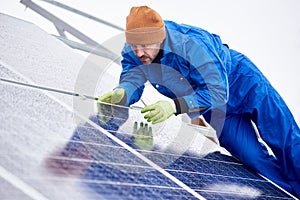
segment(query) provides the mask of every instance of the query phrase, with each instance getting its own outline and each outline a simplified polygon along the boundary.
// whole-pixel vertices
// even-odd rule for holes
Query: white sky
[[[125,20],[132,6],[147,5],[158,11],[163,18],[174,21],[198,26],[221,36],[223,42],[229,44],[230,47],[245,54],[257,65],[283,97],[295,116],[299,125],[300,123],[300,80],[298,77],[300,65],[300,1],[298,0],[231,0],[163,0],[150,0],[146,1],[138,0],[110,0],[105,2],[98,0],[60,0],[60,2],[125,28]],[[67,22],[100,43],[120,33],[119,31],[74,15],[69,12],[37,0],[33,1]],[[48,32],[57,34],[56,30],[50,22],[28,8],[27,8],[17,0],[0,0],[1,4],[0,8],[0,12],[28,21],[32,22]]]

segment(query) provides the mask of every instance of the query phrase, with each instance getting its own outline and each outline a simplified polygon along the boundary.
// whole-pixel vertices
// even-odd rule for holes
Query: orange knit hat
[[[126,42],[130,44],[152,44],[160,42],[164,40],[166,34],[164,22],[161,17],[157,12],[150,8],[146,6],[141,6],[139,7],[132,7],[129,14],[126,19]]]

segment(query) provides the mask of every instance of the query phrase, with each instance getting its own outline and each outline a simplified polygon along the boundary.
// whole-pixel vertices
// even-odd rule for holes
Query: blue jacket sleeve
[[[225,65],[219,56],[217,50],[198,39],[191,39],[187,41],[185,46],[186,58],[190,64],[190,81],[196,84],[194,87],[194,91],[192,94],[184,96],[183,97],[188,107],[188,112],[191,116],[193,113],[203,114],[207,111],[213,108],[225,105],[228,99],[228,82],[226,66]],[[223,48],[222,42],[220,48]]]
[[[123,68],[120,77],[119,85],[118,87],[125,89],[127,98],[125,105],[130,105],[138,101],[140,98],[143,92],[144,88],[144,84],[147,80],[146,79],[143,71],[141,67],[143,65],[142,64],[135,56],[128,45],[126,44],[122,52],[123,59],[122,59],[121,63]]]

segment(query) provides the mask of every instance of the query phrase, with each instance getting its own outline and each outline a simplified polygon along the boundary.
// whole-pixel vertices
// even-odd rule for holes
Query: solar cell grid
[[[179,155],[153,151],[144,153],[145,156],[157,164],[164,167],[167,171],[206,198],[220,199],[229,197],[235,199],[246,198],[262,198],[266,199],[281,198],[285,198],[289,199],[286,194],[255,173],[248,169],[236,160],[231,157],[217,153],[210,154],[204,158],[187,153],[184,155]],[[110,163],[94,163],[92,168],[87,171],[87,174],[92,173],[91,177],[95,178],[97,181],[87,184],[95,189],[102,191],[103,187],[107,190],[107,183],[98,180],[104,180],[111,181],[119,187],[133,186],[138,187],[142,186],[148,188],[154,188],[169,187],[169,190],[183,190],[174,185],[165,185],[166,181],[164,176],[154,173],[153,169],[149,167],[143,167],[134,164],[130,166],[121,165],[117,165]],[[119,134],[123,139],[127,136],[127,141],[130,141],[130,134]],[[111,151],[113,157],[117,163],[118,155]],[[131,190],[136,192],[133,194],[126,194],[133,198],[137,192],[136,188]],[[158,196],[147,194],[150,199]],[[119,183],[120,180],[126,180],[124,184]],[[107,152],[99,147],[100,152]],[[110,175],[112,171],[116,174],[114,176]],[[224,187],[227,186],[227,191],[221,188]],[[112,133],[117,135],[115,131]],[[125,194],[121,192],[123,196]]]
[[[100,197],[105,198],[120,197],[130,199],[158,199],[156,198],[166,199],[171,197],[185,199],[194,199],[192,195],[162,174],[102,133],[101,130],[91,126],[87,123],[78,125],[73,131],[69,141],[64,140],[65,146],[61,151],[56,151],[57,155],[51,154],[47,154],[45,164],[49,174],[39,174],[43,175],[37,179],[32,171],[23,169],[15,166],[15,160],[10,160],[13,156],[20,163],[27,165],[34,155],[33,150],[38,148],[38,144],[33,144],[27,141],[30,137],[37,139],[47,140],[41,136],[34,135],[30,136],[25,132],[16,135],[22,142],[17,145],[13,145],[9,147],[13,150],[18,149],[18,155],[6,153],[1,155],[2,159],[1,165],[7,167],[12,163],[15,167],[11,168],[17,176],[26,180],[33,186],[39,188],[38,184],[46,180],[49,183],[70,183],[74,182],[85,188],[94,192],[89,194],[90,198]],[[165,152],[153,151],[142,152],[144,155],[158,165],[163,166],[165,170],[197,192],[206,198],[251,198],[255,195],[264,199],[283,198],[289,198],[287,195],[256,174],[250,171],[230,157],[216,153],[208,155],[206,158],[198,157],[188,152],[183,155],[178,155]],[[131,134],[118,133],[118,131],[110,129],[112,134],[120,137],[133,147]],[[35,103],[40,98],[45,99],[46,95],[42,95],[37,91],[27,90]],[[29,149],[33,154],[22,152],[20,146],[25,144],[31,147]],[[25,91],[24,88],[20,88],[9,85],[1,86],[11,88],[5,91],[18,90]],[[31,129],[29,125],[25,130],[37,134],[37,129]],[[227,191],[221,190],[221,185],[230,186]],[[27,104],[32,105],[32,102],[26,101],[23,106]],[[22,121],[18,121],[16,124],[28,121],[29,119]],[[97,122],[97,117],[89,118]],[[249,194],[245,194],[245,191],[253,191]],[[26,106],[29,112],[31,106]],[[55,140],[52,136],[48,140]],[[62,126],[67,123],[61,123],[60,126]],[[49,191],[43,191],[48,195]],[[37,96],[33,95],[38,92]]]

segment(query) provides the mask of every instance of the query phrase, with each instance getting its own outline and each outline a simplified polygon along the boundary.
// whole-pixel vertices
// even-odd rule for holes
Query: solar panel
[[[2,188],[9,183],[24,192],[19,194],[18,198],[29,197],[34,199],[40,196],[31,194],[26,187],[30,188],[45,199],[69,199],[80,196],[84,199],[112,199],[116,198],[129,199],[195,199],[203,197],[208,199],[231,198],[259,198],[270,199],[279,198],[286,199],[293,198],[272,184],[247,168],[233,158],[218,152],[214,152],[204,157],[192,151],[188,150],[182,154],[178,154],[173,150],[168,152],[165,148],[158,147],[153,151],[142,151],[134,148],[132,141],[132,133],[123,131],[129,127],[123,127],[127,120],[121,121],[122,117],[117,116],[116,125],[102,129],[97,116],[91,116],[90,120],[78,125],[73,118],[77,113],[73,113],[59,103],[40,91],[1,82],[1,89],[4,98],[1,98],[2,111],[1,120],[1,156],[0,163],[2,170]],[[21,79],[1,66],[1,72],[14,79]],[[7,191],[1,190],[1,195],[5,193],[7,197],[15,197],[15,189]],[[127,112],[128,108],[117,108],[119,113]],[[18,184],[17,180],[21,180],[27,187]],[[11,178],[3,175],[12,174],[16,178]],[[202,195],[197,196],[193,192]],[[124,143],[120,143],[118,139]]]
[[[113,199],[292,199],[294,198],[261,176],[252,171],[224,152],[221,148],[175,117],[171,118],[165,123],[153,126],[153,148],[149,150],[141,150],[135,147],[133,136],[133,125],[135,121],[142,121],[142,117],[138,110],[125,107],[111,106],[116,112],[109,124],[104,125],[99,122],[99,116],[95,112],[88,118],[76,110],[62,98],[58,95],[44,91],[0,81],[1,96],[0,101],[0,150],[1,154],[0,165],[0,193],[1,199]],[[13,68],[1,60],[0,65],[0,77],[26,83],[42,85],[43,75],[35,71],[29,72],[25,69]],[[37,78],[33,83],[28,76]],[[62,89],[57,82],[58,89]]]

